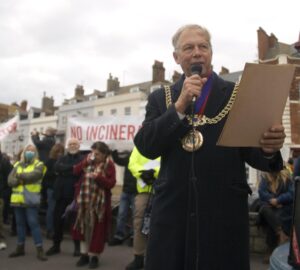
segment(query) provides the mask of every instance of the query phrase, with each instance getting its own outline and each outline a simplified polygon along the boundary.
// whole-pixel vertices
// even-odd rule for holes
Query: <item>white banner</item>
[[[5,123],[1,125],[0,126],[0,141],[1,141],[6,138],[9,134],[15,133],[17,130],[18,115],[17,115]]]
[[[70,138],[77,138],[81,143],[80,150],[89,150],[92,144],[97,141],[102,141],[108,144],[111,149],[126,150],[124,149],[131,150],[133,147],[133,140],[135,135],[141,126],[142,122],[144,118],[141,116],[110,116],[106,117],[100,116],[102,117],[93,118],[73,117],[68,119],[68,122],[66,136],[67,140],[66,141]]]

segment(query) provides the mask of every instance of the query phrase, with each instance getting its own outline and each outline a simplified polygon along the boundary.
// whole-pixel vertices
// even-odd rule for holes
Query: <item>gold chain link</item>
[[[189,124],[195,126],[195,127],[200,126],[207,124],[216,124],[222,120],[228,113],[230,111],[235,100],[239,85],[239,82],[237,82],[234,88],[230,98],[227,104],[219,114],[212,118],[209,118],[204,115],[196,115],[195,113],[193,118],[192,115],[186,115]],[[172,104],[171,95],[171,91],[170,86],[166,85],[165,88],[166,104],[167,108]]]

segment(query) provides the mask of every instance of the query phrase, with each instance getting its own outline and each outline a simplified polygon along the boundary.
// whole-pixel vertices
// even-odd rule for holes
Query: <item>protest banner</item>
[[[0,141],[4,140],[7,136],[11,134],[16,132],[17,131],[17,127],[18,117],[16,114],[16,116],[1,125],[0,126]]]
[[[126,150],[131,150],[133,147],[133,140],[135,135],[141,126],[144,117],[140,116],[109,116],[105,117],[101,116],[101,117],[92,118],[76,117],[69,118],[68,121],[66,136],[66,141],[70,138],[77,138],[81,143],[80,150],[90,150],[91,145],[96,141],[102,141],[108,144],[111,149]]]

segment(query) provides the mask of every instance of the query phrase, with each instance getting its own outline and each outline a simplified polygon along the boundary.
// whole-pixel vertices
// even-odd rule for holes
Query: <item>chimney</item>
[[[271,48],[275,47],[275,46],[278,42],[278,40],[276,36],[272,33],[271,34],[269,38],[269,48]]]
[[[222,66],[221,69],[220,73],[218,74],[221,75],[229,74],[229,69],[226,68]]]
[[[163,66],[163,62],[158,62],[160,61],[155,60],[154,65],[152,67],[152,72],[153,70],[152,77],[152,83],[160,82],[164,82],[165,80],[165,68]]]
[[[259,28],[257,31],[258,37],[258,56],[259,60],[265,60],[266,55],[269,47],[269,37],[264,30],[260,27]]]
[[[82,85],[77,85],[75,89],[75,96],[76,98],[81,97],[85,96],[84,95],[84,89]]]
[[[25,100],[23,100],[20,105],[20,107],[21,111],[22,111],[26,112],[27,110],[27,101]]]
[[[120,83],[117,77],[113,78],[111,74],[112,73],[109,73],[109,77],[107,81],[107,89],[108,93],[110,91],[114,91],[120,88]]]
[[[172,78],[173,83],[174,83],[180,79],[181,75],[179,72],[175,71],[174,72]]]
[[[41,106],[42,112],[53,112],[54,110],[54,101],[53,97],[48,97],[46,96],[46,92],[44,92],[44,95],[42,99],[42,108]]]

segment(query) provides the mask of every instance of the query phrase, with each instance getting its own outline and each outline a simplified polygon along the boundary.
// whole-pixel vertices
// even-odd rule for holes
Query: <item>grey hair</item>
[[[211,44],[211,35],[209,31],[206,28],[196,24],[188,24],[179,28],[173,36],[172,40],[172,44],[174,48],[174,50],[177,50],[178,48],[178,41],[181,35],[185,30],[189,30],[193,29],[198,30],[203,33],[205,37],[206,37],[210,47],[212,47]]]

